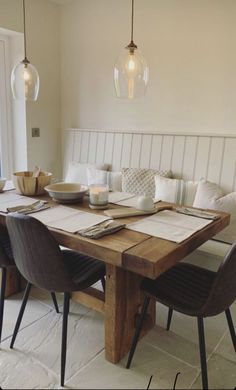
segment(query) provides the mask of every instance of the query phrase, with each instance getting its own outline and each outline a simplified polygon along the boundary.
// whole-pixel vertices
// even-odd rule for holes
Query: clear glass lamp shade
[[[27,100],[33,101],[37,100],[38,95],[39,91],[39,76],[36,68],[32,64],[28,63],[26,64],[21,62],[15,66],[12,71],[11,78],[11,86],[14,99],[24,100],[29,101]]]
[[[122,98],[126,98],[131,99],[145,95],[147,87],[149,76],[149,69],[145,60],[138,50],[131,52],[125,48],[124,50],[117,60],[114,69],[114,80],[116,93],[117,97]]]

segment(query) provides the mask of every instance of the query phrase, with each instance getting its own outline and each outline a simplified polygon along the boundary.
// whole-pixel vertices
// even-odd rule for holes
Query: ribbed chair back
[[[49,291],[55,291],[59,292],[66,291],[71,291],[72,285],[71,279],[68,274],[68,270],[65,266],[62,253],[59,246],[50,232],[41,222],[31,217],[19,214],[11,214],[6,217],[7,228],[10,236],[12,249],[16,265],[24,277],[32,284]]]
[[[220,266],[218,270],[213,284],[210,293],[206,302],[201,311],[203,316],[213,316],[219,314],[229,308],[231,304],[235,301],[236,297],[236,242],[231,247],[229,251],[226,255],[224,260]]]

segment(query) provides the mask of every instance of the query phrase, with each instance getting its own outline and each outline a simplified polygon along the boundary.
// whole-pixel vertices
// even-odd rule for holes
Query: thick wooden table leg
[[[106,284],[105,315],[105,353],[106,359],[113,363],[116,363],[124,357],[129,350],[135,327],[137,317],[140,312],[143,300],[143,296],[140,290],[140,284],[142,280],[140,276],[115,266],[107,265]],[[141,337],[155,325],[155,302],[151,302],[150,304],[148,313]]]

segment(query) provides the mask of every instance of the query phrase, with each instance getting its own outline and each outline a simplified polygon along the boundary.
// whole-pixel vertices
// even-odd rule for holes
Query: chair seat
[[[156,280],[144,279],[142,286],[142,290],[148,295],[154,298],[161,303],[175,310],[188,315],[196,316],[206,302],[208,296],[215,278],[216,273],[187,263],[182,263],[175,266],[161,275]]]
[[[90,286],[95,283],[105,275],[105,267],[104,263],[97,260],[93,258],[71,250],[61,250],[66,264],[66,266],[75,286],[75,289],[78,291],[86,288]]]

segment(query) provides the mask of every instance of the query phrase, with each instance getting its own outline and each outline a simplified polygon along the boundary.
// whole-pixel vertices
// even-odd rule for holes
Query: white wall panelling
[[[68,165],[68,161],[98,163],[104,162],[109,164],[112,170],[119,170],[123,167],[135,167],[161,169],[171,169],[175,176],[184,178],[190,180],[198,180],[202,177],[219,184],[227,193],[236,190],[236,136],[206,135],[197,135],[187,134],[183,135],[131,132],[94,130],[74,129],[65,130],[64,174]]]

